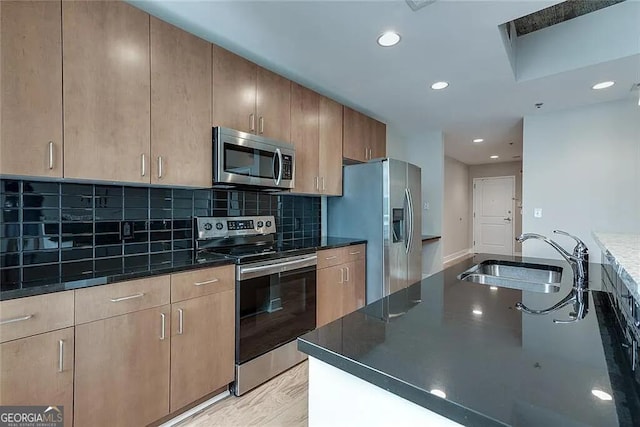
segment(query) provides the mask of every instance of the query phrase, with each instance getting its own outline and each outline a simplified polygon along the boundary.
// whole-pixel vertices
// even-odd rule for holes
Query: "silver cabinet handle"
[[[59,357],[58,372],[61,373],[64,371],[64,340],[59,340]]]
[[[325,178],[323,177],[321,177],[322,183],[322,190],[324,193],[325,189]]]
[[[356,255],[362,253],[359,251],[353,251],[355,252],[350,252],[350,255]]]
[[[255,117],[253,113],[251,114],[250,115],[250,131],[254,132],[255,130]]]
[[[165,330],[166,320],[166,316],[164,313],[160,313],[161,317],[161,327],[160,340],[164,340],[165,338]]]
[[[259,133],[262,134],[264,133],[264,117],[261,116],[259,119]]]
[[[141,156],[141,176],[143,176],[143,178],[146,174],[146,165],[145,156],[144,152]]]
[[[330,256],[325,258],[325,260],[330,260],[337,259],[337,257],[335,254],[334,256]]]
[[[315,178],[315,189],[319,191],[319,178],[317,175]]]
[[[183,309],[178,309],[179,319],[178,331],[177,333],[178,335],[182,335],[183,333],[184,320]]]
[[[23,316],[21,317],[11,318],[3,320],[0,320],[0,325],[2,325],[24,321],[31,319],[34,316],[30,314],[30,315]]]
[[[344,281],[348,282],[350,281],[349,274],[349,267],[345,267],[346,269],[346,280]]]
[[[135,294],[123,297],[115,298],[111,298],[110,301],[115,303],[128,300],[144,297],[143,296],[146,294],[142,293],[139,293]]]
[[[341,284],[344,283],[344,268],[340,268],[340,280],[341,281],[337,282]]]
[[[365,160],[369,159],[368,158],[368,150],[365,146]]]
[[[53,141],[49,141],[48,146],[49,162],[48,166],[50,170],[53,169],[54,165],[54,145]]]
[[[373,149],[369,148],[369,160],[373,159],[372,158],[372,150]]]
[[[202,282],[196,282],[195,281],[194,286],[201,286],[218,282],[220,280],[217,278],[215,278],[210,280]]]
[[[158,159],[158,178],[161,179],[163,174],[163,161],[162,156],[159,156]]]

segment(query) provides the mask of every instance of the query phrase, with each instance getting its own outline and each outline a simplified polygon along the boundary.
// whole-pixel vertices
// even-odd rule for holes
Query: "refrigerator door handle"
[[[409,189],[405,188],[405,203],[406,208],[405,212],[406,222],[404,229],[405,229],[405,253],[409,253],[410,248],[411,230],[411,224],[412,220],[411,217],[410,196]]]
[[[409,204],[409,208],[410,228],[408,239],[408,248],[407,253],[411,250],[413,245],[414,223],[414,210],[413,201],[412,197],[411,190],[407,188],[407,192]]]

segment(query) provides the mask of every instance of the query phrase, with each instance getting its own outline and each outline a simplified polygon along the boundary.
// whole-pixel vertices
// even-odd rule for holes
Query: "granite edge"
[[[612,254],[610,250],[605,243],[601,241],[599,233],[594,231],[592,235],[594,239],[607,258],[613,263],[616,268],[616,272],[629,291],[635,299],[640,299],[640,285],[629,273],[623,264]]]

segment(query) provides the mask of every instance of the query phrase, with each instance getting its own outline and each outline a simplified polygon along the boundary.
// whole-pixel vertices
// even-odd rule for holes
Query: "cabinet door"
[[[319,147],[319,115],[320,95],[296,83],[292,83],[291,122],[292,120],[291,138],[296,150],[295,167],[295,187],[294,192],[316,194],[320,192],[318,155]]]
[[[346,288],[344,264],[317,270],[317,316],[316,323],[318,328],[343,316],[344,308],[344,297]]]
[[[291,139],[290,131],[291,123],[290,113],[291,99],[291,82],[283,77],[261,67],[257,67],[257,96],[256,101],[257,125],[257,134],[280,141],[289,142]]]
[[[22,175],[54,177],[62,177],[62,57],[61,34],[61,1],[0,1],[0,112],[0,173]]]
[[[371,158],[381,158],[386,156],[386,126],[385,124],[373,119],[370,119],[372,123],[373,134],[371,138]]]
[[[368,146],[367,142],[368,132],[368,128],[367,117],[360,113],[348,107],[344,107],[343,121],[343,157],[363,162],[368,160]]]
[[[137,426],[146,425],[168,414],[169,410],[170,334],[170,306],[167,305],[76,326],[75,403],[75,421],[77,426]]]
[[[346,271],[346,276],[345,280],[347,284],[346,289],[344,294],[343,311],[342,315],[346,315],[364,306],[365,304],[365,289],[366,273],[365,260],[362,259],[357,261],[351,262],[345,265]]]
[[[151,183],[187,186],[209,187],[212,182],[211,71],[211,44],[178,28],[152,17],[151,24]]]
[[[257,118],[255,114],[256,104],[256,65],[226,50],[214,45],[213,50],[213,126],[221,126],[255,134],[257,123]]]
[[[235,324],[235,303],[234,289],[172,304],[171,386],[171,403],[170,408],[172,412],[232,382],[234,378]]]
[[[50,406],[63,406],[64,423],[65,427],[71,427],[73,423],[73,389],[74,367],[74,329],[73,327],[7,342],[0,345],[0,405],[27,405]]]
[[[342,176],[343,122],[343,109],[342,105],[326,97],[321,97],[319,108],[319,172],[321,179],[320,187],[323,194],[329,195],[342,196]]]
[[[76,178],[149,183],[150,117],[149,15],[123,2],[115,1],[63,1],[63,30],[64,156],[65,178]]]

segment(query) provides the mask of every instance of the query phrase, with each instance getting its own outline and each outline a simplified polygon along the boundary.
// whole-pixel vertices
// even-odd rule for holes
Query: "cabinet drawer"
[[[210,268],[174,274],[171,275],[171,302],[175,302],[234,289],[235,287],[235,265],[228,265],[222,267]]]
[[[343,254],[344,258],[344,262],[350,262],[358,260],[365,259],[366,257],[366,245],[364,244],[359,245],[349,246],[342,248],[344,252]]]
[[[317,269],[321,269],[341,264],[345,262],[343,258],[344,253],[343,248],[337,248],[333,249],[322,250],[317,252]]]
[[[0,342],[4,342],[33,335],[73,326],[74,322],[74,296],[73,291],[60,292],[5,301],[0,302]]]
[[[101,286],[76,290],[75,318],[77,324],[81,324],[163,305],[168,304],[170,300],[170,276],[166,275]]]

